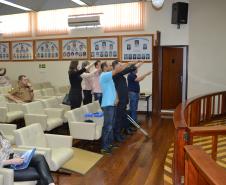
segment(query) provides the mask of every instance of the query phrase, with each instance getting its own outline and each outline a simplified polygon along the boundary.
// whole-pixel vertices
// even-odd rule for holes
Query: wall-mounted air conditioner
[[[70,15],[68,18],[68,23],[69,27],[82,27],[99,26],[100,24],[100,14],[83,14],[81,15]]]

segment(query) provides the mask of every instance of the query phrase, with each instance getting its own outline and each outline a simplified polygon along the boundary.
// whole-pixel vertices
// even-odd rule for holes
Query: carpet
[[[77,148],[73,148],[74,150],[74,154],[72,158],[66,163],[63,165],[62,169],[66,170],[67,171],[76,172],[81,174],[84,175],[100,160],[103,156],[103,155],[96,153],[84,150]]]

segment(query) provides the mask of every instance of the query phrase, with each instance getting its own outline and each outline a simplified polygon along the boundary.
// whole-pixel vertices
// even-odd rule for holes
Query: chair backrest
[[[84,107],[79,107],[81,108],[78,108],[71,110],[66,113],[66,117],[69,123],[70,122],[74,121],[83,122],[85,119],[84,114],[88,112],[86,111],[85,111]]]
[[[70,88],[69,86],[62,86],[58,88],[58,91],[63,94],[65,94],[69,92]]]
[[[19,145],[33,146],[40,147],[48,147],[48,144],[45,136],[40,124],[39,123],[35,123],[30,125],[14,131],[16,143],[17,147]]]
[[[41,101],[44,106],[44,107],[49,108],[60,108],[59,102],[58,101],[56,97],[51,97],[53,98],[44,99]]]
[[[55,96],[55,93],[53,88],[44,88],[46,89],[42,89],[42,92],[44,96]]]
[[[7,86],[4,86],[0,87],[0,93],[3,94],[7,94],[11,91],[12,87],[11,85]]]
[[[99,112],[101,111],[101,107],[100,106],[99,101],[95,101],[86,105],[88,112],[92,113]]]
[[[43,96],[42,91],[40,90],[34,90],[33,94],[34,92],[34,98],[39,98]]]
[[[41,85],[43,89],[48,88],[53,88],[53,85],[49,82],[45,82],[41,83]]]
[[[32,86],[34,90],[38,90],[42,89],[42,87],[41,83],[36,83],[32,84]]]
[[[7,107],[7,100],[5,96],[1,95],[0,96],[0,107]]]
[[[44,108],[41,102],[39,101],[35,101],[37,102],[33,102],[27,103],[22,105],[24,113],[27,114],[45,114]]]

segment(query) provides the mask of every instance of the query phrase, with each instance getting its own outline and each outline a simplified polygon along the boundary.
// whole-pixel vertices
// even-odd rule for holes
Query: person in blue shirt
[[[117,103],[117,95],[114,82],[113,80],[113,76],[114,76],[123,70],[127,67],[127,64],[122,64],[119,68],[112,70],[112,65],[109,65],[111,64],[105,62],[101,64],[101,68],[102,72],[100,76],[100,84],[102,92],[102,101],[101,106],[103,111],[104,117],[104,123],[102,131],[102,140],[101,153],[106,154],[107,154],[111,153],[111,149],[113,145],[113,129],[115,122],[115,117],[116,111],[115,106]]]
[[[129,103],[130,113],[133,120],[137,122],[137,111],[139,99],[140,93],[140,86],[139,82],[143,80],[149,75],[153,72],[151,71],[142,75],[138,77],[137,74],[137,69],[129,74],[127,78],[128,82],[129,96]]]

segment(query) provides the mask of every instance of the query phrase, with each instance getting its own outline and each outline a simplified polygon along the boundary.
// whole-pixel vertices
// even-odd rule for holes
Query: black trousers
[[[127,106],[126,102],[120,101],[119,101],[116,108],[116,115],[117,115],[114,128],[114,137],[117,138],[120,134],[122,129],[128,129],[129,127],[127,119],[127,115],[126,106]]]
[[[50,171],[49,167],[43,155],[40,155],[38,154],[34,156],[32,158],[28,168],[24,170],[22,170],[14,171],[14,181],[33,181],[37,180],[38,181],[38,185],[47,185],[54,182],[52,177]]]
[[[86,104],[92,103],[92,95],[91,90],[83,90],[84,99],[83,100],[83,105],[87,105]]]
[[[71,109],[79,108],[81,106],[82,100],[82,91],[80,90],[75,89],[71,89],[69,93],[69,98],[71,105]]]

